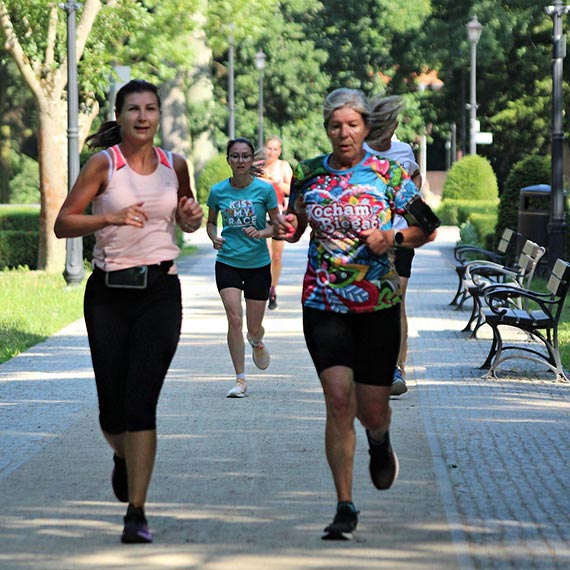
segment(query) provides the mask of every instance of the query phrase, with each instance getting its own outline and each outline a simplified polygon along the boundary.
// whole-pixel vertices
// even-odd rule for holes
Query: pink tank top
[[[159,161],[156,170],[148,175],[140,175],[130,168],[118,145],[105,150],[110,162],[109,181],[106,190],[93,200],[93,214],[106,214],[117,211],[136,203],[144,202],[143,207],[148,217],[143,228],[136,228],[132,226],[108,226],[96,232],[96,242],[93,254],[93,265],[105,271],[112,271],[139,265],[150,265],[175,259],[180,251],[175,241],[175,216],[178,203],[178,178],[173,167],[172,156],[156,146],[155,148]],[[174,264],[168,273],[177,273]]]

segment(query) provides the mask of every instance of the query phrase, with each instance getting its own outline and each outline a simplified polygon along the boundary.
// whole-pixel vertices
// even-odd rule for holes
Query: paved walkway
[[[199,252],[181,262],[185,314],[182,338],[164,389],[159,411],[159,452],[147,510],[156,541],[153,545],[121,545],[118,540],[124,507],[114,500],[109,483],[112,457],[98,429],[95,390],[82,320],[0,367],[0,568],[4,570],[114,569],[118,568],[236,570],[384,569],[388,570],[561,569],[570,567],[570,494],[567,490],[570,386],[554,382],[553,375],[540,369],[529,372],[527,363],[492,380],[482,378],[478,366],[487,354],[488,339],[470,340],[461,331],[469,311],[456,311],[447,305],[455,288],[455,277],[448,260],[456,235],[452,228],[443,228],[437,242],[417,251],[408,297],[410,320],[409,393],[394,400],[393,440],[402,466],[397,484],[386,493],[374,490],[368,479],[365,436],[359,425],[355,471],[355,500],[362,512],[357,537],[351,544],[320,541],[320,532],[334,515],[335,497],[323,450],[325,412],[322,394],[302,339],[299,296],[307,243],[286,246],[278,310],[266,315],[267,342],[273,353],[271,368],[262,373],[247,363],[251,396],[242,400],[225,399],[233,374],[225,343],[226,322],[213,279],[213,252],[201,234],[192,238]]]

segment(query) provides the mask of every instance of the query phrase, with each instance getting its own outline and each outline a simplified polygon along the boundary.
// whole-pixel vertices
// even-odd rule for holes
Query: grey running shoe
[[[358,510],[352,505],[344,504],[338,506],[336,514],[332,523],[324,529],[322,537],[323,540],[352,540],[353,536],[352,532],[356,529],[358,522]]]
[[[407,392],[408,388],[400,370],[398,367],[396,367],[393,376],[393,380],[391,388],[391,395],[395,395],[398,396],[403,394]]]
[[[267,369],[270,363],[270,353],[269,351],[262,341],[265,332],[263,327],[261,327],[261,334],[257,344],[254,344],[254,339],[247,333],[247,339],[252,347],[252,357],[253,361],[257,368],[263,370]]]
[[[226,396],[228,398],[242,398],[247,396],[247,384],[245,380],[236,380],[236,386],[229,390]]]
[[[371,479],[375,487],[380,490],[386,490],[390,488],[397,478],[399,470],[399,466],[397,457],[390,443],[389,432],[386,432],[384,439],[381,443],[377,443],[371,440],[368,430],[366,432],[369,443],[369,448],[370,459],[369,468]]]

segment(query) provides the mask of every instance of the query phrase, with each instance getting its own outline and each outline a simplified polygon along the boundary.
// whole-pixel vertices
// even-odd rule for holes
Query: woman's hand
[[[203,212],[201,207],[197,201],[193,198],[185,196],[182,196],[179,201],[177,211],[177,220],[182,230],[188,233],[198,230],[201,226],[203,218]]]
[[[394,230],[369,229],[358,232],[358,237],[372,252],[378,255],[385,254],[390,249],[394,247]]]
[[[286,239],[290,238],[294,235],[297,228],[298,222],[296,215],[288,214],[284,215],[280,214],[275,217],[275,222],[273,225],[274,232],[273,236]]]
[[[253,239],[267,239],[273,235],[273,226],[268,224],[263,230],[257,230],[254,226],[250,226],[242,228],[242,231],[249,237]]]
[[[110,225],[122,226],[123,225],[129,225],[143,229],[145,222],[149,220],[147,215],[142,207],[145,202],[141,202],[129,206],[117,212],[110,214],[109,219]]]

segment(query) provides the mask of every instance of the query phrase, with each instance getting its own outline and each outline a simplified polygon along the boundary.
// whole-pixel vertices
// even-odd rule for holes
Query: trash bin
[[[524,240],[529,239],[545,247],[548,247],[548,239],[547,226],[550,218],[551,200],[551,186],[544,184],[523,187],[520,191],[519,213],[518,222],[518,232],[523,236]]]
[[[545,254],[540,261],[537,270],[537,275],[544,275],[550,263],[548,248],[548,225],[550,221],[551,211],[551,186],[544,184],[525,187],[520,190],[520,199],[518,225],[518,231],[522,236],[522,242],[519,249],[523,246],[524,240],[529,239],[547,248]],[[563,193],[565,210],[567,208],[566,201],[567,197],[567,193],[564,189]]]

